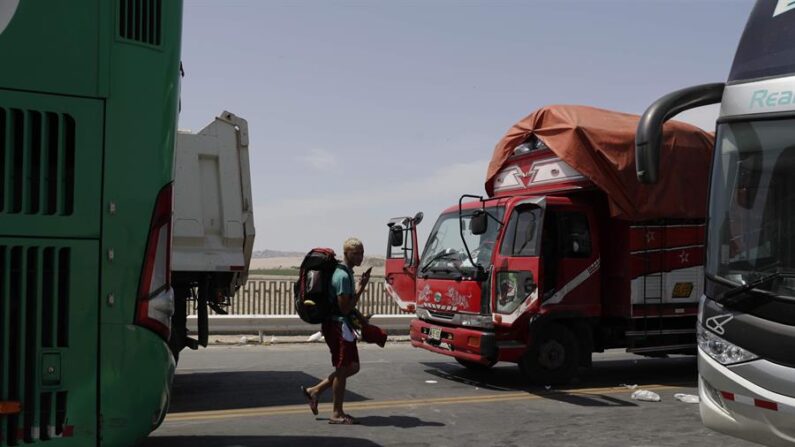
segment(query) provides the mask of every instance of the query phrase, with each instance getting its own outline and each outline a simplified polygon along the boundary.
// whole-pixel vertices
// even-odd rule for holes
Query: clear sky
[[[752,0],[500,1],[345,1],[185,0],[181,128],[198,131],[226,109],[248,120],[256,231],[255,249],[302,251],[321,245],[341,250],[341,242],[350,235],[363,239],[368,255],[385,255],[388,218],[425,212],[420,234],[423,240],[439,213],[465,193],[482,194],[486,168],[495,144],[511,125],[540,106],[558,103],[587,105],[640,114],[651,101],[673,90],[700,83],[725,81]],[[712,131],[716,114],[715,107],[688,114],[685,119]]]

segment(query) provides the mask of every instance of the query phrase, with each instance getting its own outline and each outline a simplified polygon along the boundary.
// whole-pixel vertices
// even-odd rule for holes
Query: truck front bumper
[[[434,352],[468,361],[484,364],[490,364],[497,360],[498,356],[495,333],[475,329],[445,326],[418,319],[412,319],[410,326],[410,337],[412,346],[425,349]]]

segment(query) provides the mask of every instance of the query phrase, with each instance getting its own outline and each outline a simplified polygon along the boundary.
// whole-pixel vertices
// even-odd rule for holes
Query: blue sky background
[[[303,251],[318,245],[339,249],[344,238],[355,235],[364,241],[367,254],[384,256],[386,245],[386,221],[391,217],[425,212],[421,240],[443,209],[457,202],[461,193],[483,194],[485,170],[495,144],[511,125],[540,106],[557,103],[582,104],[640,114],[656,98],[680,87],[726,80],[735,48],[753,3],[749,0],[505,1],[324,1],[186,0],[184,13],[182,109],[179,128],[198,131],[225,109],[249,120],[252,179],[257,234],[255,248]],[[684,119],[711,130],[718,109],[710,106],[687,114]]]

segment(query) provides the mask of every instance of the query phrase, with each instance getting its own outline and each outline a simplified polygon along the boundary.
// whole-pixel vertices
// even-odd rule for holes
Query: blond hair
[[[346,239],[343,244],[343,252],[345,253],[359,248],[363,248],[363,243],[358,239],[353,237],[349,237],[351,238]]]

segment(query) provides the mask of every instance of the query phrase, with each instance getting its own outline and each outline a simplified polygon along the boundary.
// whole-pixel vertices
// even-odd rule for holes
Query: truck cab
[[[513,147],[489,181],[490,197],[465,196],[438,216],[420,257],[416,248],[416,222],[409,217],[390,220],[386,273],[386,289],[404,311],[417,313],[410,327],[411,345],[452,357],[467,368],[486,369],[500,361],[515,362],[531,380],[545,384],[566,382],[576,375],[579,367],[590,365],[591,353],[611,347],[627,347],[634,352],[656,355],[675,352],[692,352],[695,347],[695,320],[703,251],[703,220],[679,217],[663,220],[619,219],[611,214],[611,198],[599,178],[571,167],[571,153],[551,149],[539,135],[529,135]]]

